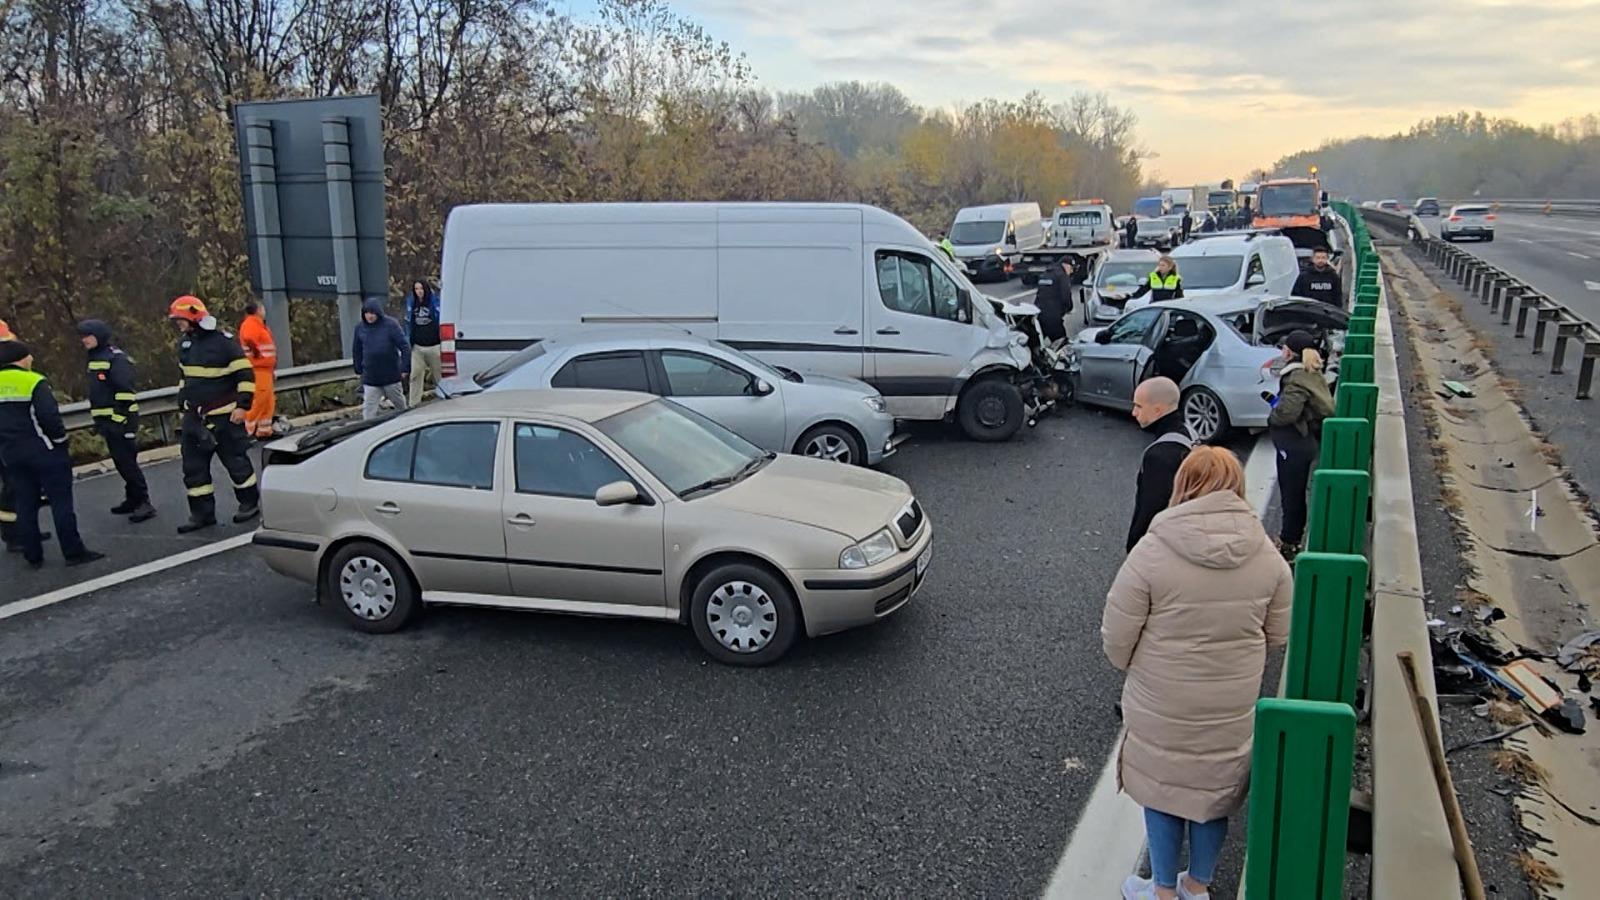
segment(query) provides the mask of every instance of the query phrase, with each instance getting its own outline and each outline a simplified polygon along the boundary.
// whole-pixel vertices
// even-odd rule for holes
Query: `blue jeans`
[[[1179,857],[1186,830],[1189,838],[1189,858],[1188,873],[1193,880],[1202,884],[1209,884],[1213,878],[1215,867],[1227,834],[1228,819],[1224,817],[1203,823],[1193,822],[1152,809],[1146,808],[1144,812],[1152,876],[1157,886],[1176,889],[1179,871]]]

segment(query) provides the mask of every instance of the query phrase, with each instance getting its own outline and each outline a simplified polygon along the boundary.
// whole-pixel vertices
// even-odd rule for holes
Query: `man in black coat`
[[[1325,247],[1318,247],[1313,252],[1311,266],[1300,273],[1292,290],[1294,296],[1319,300],[1341,309],[1345,308],[1345,298],[1340,277],[1337,270],[1330,263],[1330,251]]]
[[[1142,382],[1135,390],[1133,401],[1133,416],[1142,428],[1156,438],[1143,453],[1136,483],[1136,504],[1126,544],[1128,552],[1144,537],[1156,515],[1167,508],[1173,489],[1176,473],[1195,443],[1179,409],[1181,395],[1177,384],[1168,377],[1155,377]]]
[[[109,455],[124,484],[124,501],[110,510],[113,515],[128,515],[131,522],[138,523],[154,517],[156,513],[150,502],[147,482],[138,462],[137,437],[139,426],[139,410],[135,389],[135,371],[133,363],[121,349],[115,346],[109,326],[101,320],[91,319],[79,323],[78,332],[87,355],[88,395],[91,416],[98,433],[106,443]]]
[[[1074,309],[1071,293],[1073,266],[1064,258],[1060,263],[1051,265],[1039,278],[1034,304],[1040,309],[1039,324],[1041,334],[1049,341],[1058,341],[1066,339],[1065,315]]]

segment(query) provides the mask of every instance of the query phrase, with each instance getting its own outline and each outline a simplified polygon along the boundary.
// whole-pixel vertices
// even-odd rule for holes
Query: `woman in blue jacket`
[[[361,377],[363,386],[363,419],[371,419],[379,414],[381,400],[388,399],[395,410],[407,409],[407,401],[403,385],[411,370],[410,345],[399,322],[385,313],[382,298],[369,298],[362,306],[362,320],[356,327],[351,356],[355,373]]]

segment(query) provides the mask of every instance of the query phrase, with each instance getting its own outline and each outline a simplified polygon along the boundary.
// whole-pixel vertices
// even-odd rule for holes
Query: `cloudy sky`
[[[1141,141],[1154,155],[1147,167],[1178,183],[1234,177],[1328,138],[1400,131],[1424,117],[1472,108],[1543,124],[1600,110],[1600,0],[1255,0],[986,2],[975,0],[676,0],[673,5],[746,54],[762,84],[774,90],[804,89],[831,80],[889,81],[926,106],[952,106],[989,96],[1014,99],[1035,88],[1056,99],[1077,90],[1103,91],[1139,115]]]

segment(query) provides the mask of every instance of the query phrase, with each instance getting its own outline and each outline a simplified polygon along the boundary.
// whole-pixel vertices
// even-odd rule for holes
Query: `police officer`
[[[1168,255],[1162,255],[1158,260],[1156,269],[1148,275],[1147,282],[1143,284],[1129,296],[1129,300],[1151,294],[1153,303],[1175,299],[1180,299],[1184,296],[1180,277],[1175,259]]]
[[[102,320],[90,319],[79,323],[78,331],[87,355],[88,393],[91,417],[124,484],[124,501],[109,510],[113,515],[128,515],[131,522],[140,523],[154,517],[157,513],[149,501],[148,486],[137,459],[138,407],[135,391],[135,370],[132,362],[124,352],[113,344],[110,328]]]
[[[1180,220],[1181,234],[1181,240],[1186,241],[1190,238],[1193,228],[1194,220],[1189,210],[1185,209]]]
[[[1312,257],[1312,265],[1300,273],[1291,292],[1295,296],[1316,299],[1342,309],[1346,306],[1340,275],[1330,264],[1330,251],[1326,246],[1314,249]]]
[[[32,370],[33,357],[29,348],[19,340],[0,341],[0,458],[4,459],[7,478],[13,488],[16,505],[15,540],[28,564],[36,569],[43,565],[42,539],[38,525],[40,492],[48,499],[61,550],[69,567],[100,560],[105,555],[86,548],[78,532],[72,494],[72,470],[67,448],[67,432],[47,379]]]
[[[244,523],[259,516],[259,491],[256,473],[248,455],[249,441],[242,424],[254,395],[255,383],[251,363],[232,334],[221,330],[200,299],[187,295],[176,298],[168,310],[180,333],[179,358],[181,374],[178,397],[181,414],[181,457],[190,513],[188,521],[176,529],[183,535],[217,524],[211,468],[212,455],[218,456],[230,477],[239,506],[232,522]]]
[[[1038,322],[1041,334],[1047,341],[1056,342],[1066,339],[1065,316],[1072,311],[1074,306],[1071,294],[1073,268],[1070,262],[1064,258],[1040,275],[1034,303],[1040,310]]]
[[[1125,221],[1124,226],[1124,244],[1127,249],[1135,249],[1137,246],[1137,217],[1133,215],[1129,215]]]

